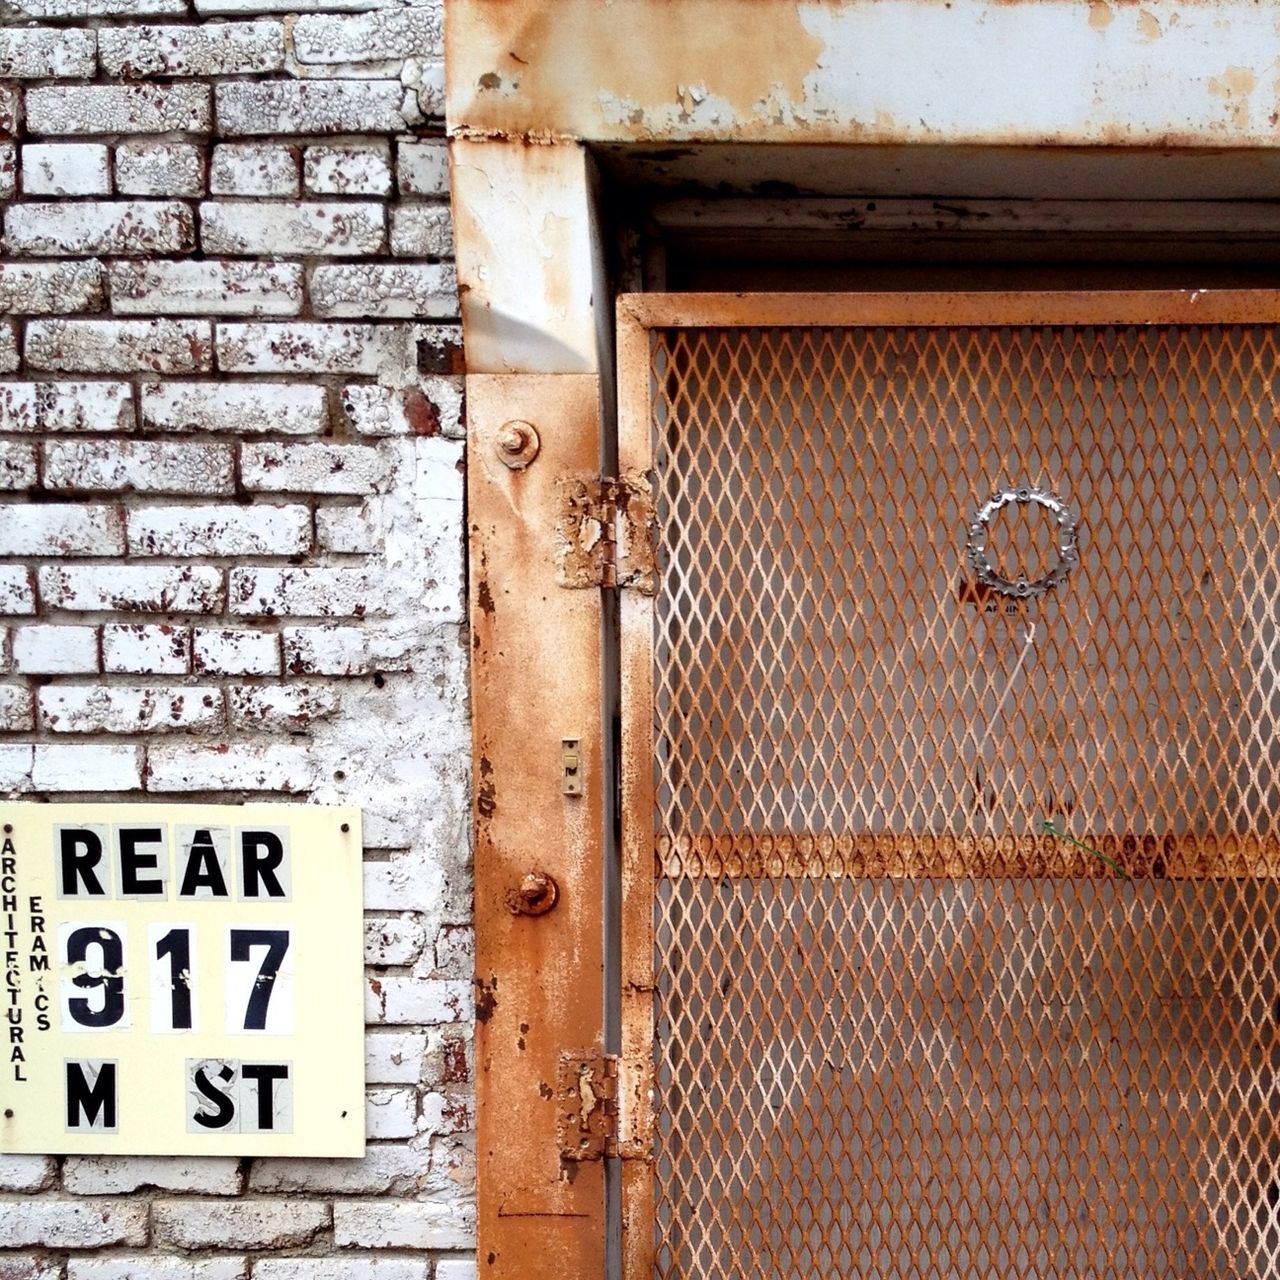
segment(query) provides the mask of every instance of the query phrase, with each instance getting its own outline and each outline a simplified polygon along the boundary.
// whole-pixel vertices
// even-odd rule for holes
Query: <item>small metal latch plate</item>
[[[562,739],[561,767],[562,771],[562,794],[569,796],[581,796],[583,792],[583,784],[580,739]]]

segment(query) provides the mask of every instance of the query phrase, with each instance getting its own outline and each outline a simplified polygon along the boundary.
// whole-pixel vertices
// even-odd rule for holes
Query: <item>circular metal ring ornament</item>
[[[1036,487],[1022,486],[997,491],[975,512],[968,526],[967,556],[979,583],[1001,594],[1018,598],[1040,596],[1062,583],[1079,562],[1076,517],[1058,495]],[[988,557],[988,532],[991,518],[1004,507],[1015,504],[1033,505],[1043,508],[1053,517],[1056,525],[1056,563],[1039,579],[1007,578],[999,573]]]

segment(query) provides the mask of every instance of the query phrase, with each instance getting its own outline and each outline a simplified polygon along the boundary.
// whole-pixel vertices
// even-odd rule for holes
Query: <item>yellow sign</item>
[[[0,1075],[0,1152],[356,1156],[364,1153],[364,1077],[361,834],[358,810],[296,805],[192,805],[0,804],[0,917],[4,946],[6,1037]]]

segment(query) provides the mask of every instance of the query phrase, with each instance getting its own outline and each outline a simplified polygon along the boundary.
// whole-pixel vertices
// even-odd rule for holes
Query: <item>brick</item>
[[[36,195],[70,196],[75,195],[104,195],[110,192],[109,156],[107,145],[97,143],[65,143],[61,144],[27,144],[21,151],[23,193],[27,196]]]
[[[95,46],[94,31],[55,28],[11,27],[0,31],[0,79],[86,78],[93,76],[95,69]]]
[[[0,1192],[33,1192],[49,1189],[58,1179],[57,1163],[50,1157],[37,1155],[0,1155]]]
[[[244,255],[351,255],[379,253],[385,245],[385,213],[382,205],[374,203],[326,203],[322,202],[268,203],[249,201],[204,202],[200,207],[201,244],[205,252]]]
[[[449,195],[449,170],[447,145],[442,142],[401,143],[397,150],[397,181],[399,190],[402,194],[445,198]]]
[[[423,1064],[427,1051],[427,1034],[419,1031],[369,1031],[366,1035],[365,1064],[366,1080],[370,1083],[417,1083],[423,1076]]]
[[[202,315],[295,315],[301,309],[303,296],[301,264],[208,261],[146,262],[113,262],[110,271],[112,306],[118,314]]]
[[[331,568],[293,568],[281,569],[250,567],[231,570],[229,608],[231,613],[244,615],[316,617],[337,616],[366,616],[381,612],[385,607],[382,578],[361,569]]]
[[[186,7],[185,0],[21,0],[21,9],[26,16],[34,18],[114,17],[128,17],[185,13]]]
[[[412,652],[420,637],[407,631],[384,631],[368,627],[329,625],[304,627],[286,627],[283,632],[285,670],[292,674],[336,675],[347,676],[384,671],[411,670],[413,665]]]
[[[296,733],[305,732],[314,721],[333,715],[339,704],[337,691],[330,686],[274,685],[234,686],[227,691],[232,727]]]
[[[437,1265],[435,1280],[477,1280],[477,1264],[475,1260],[467,1259],[443,1259]]]
[[[380,517],[367,504],[359,507],[331,507],[318,509],[315,516],[317,542],[322,549],[341,554],[369,554],[378,550],[382,542],[382,527]]]
[[[391,251],[395,257],[425,258],[452,258],[454,251],[452,225],[449,207],[443,204],[402,204],[392,209],[391,236]]]
[[[194,746],[162,745],[152,747],[149,752],[148,790],[155,792],[175,792],[237,790],[295,793],[309,791],[315,784],[318,768],[306,746],[294,744],[236,744],[217,746]]]
[[[249,1264],[245,1257],[218,1257],[199,1259],[188,1259],[151,1253],[146,1255],[108,1255],[96,1257],[73,1257],[69,1259],[67,1280],[246,1280]]]
[[[110,432],[133,430],[134,422],[133,389],[128,383],[95,382],[42,382],[0,383],[0,431],[8,433]]]
[[[0,490],[16,491],[36,486],[38,469],[35,445],[16,442],[0,442]]]
[[[153,1188],[165,1191],[178,1191],[201,1195],[236,1195],[242,1190],[242,1180],[238,1161],[232,1158],[187,1156],[158,1157],[70,1156],[64,1161],[63,1182],[65,1190],[80,1195],[118,1195]]]
[[[378,449],[363,445],[339,445],[315,443],[272,443],[245,444],[241,450],[241,482],[248,490],[356,495],[374,493],[386,478],[388,460]]]
[[[26,327],[26,358],[33,367],[40,369],[114,373],[133,372],[173,373],[208,372],[212,366],[211,326],[206,321],[154,319],[150,320],[32,320]]]
[[[279,635],[273,632],[245,629],[224,628],[215,630],[196,630],[194,637],[193,670],[202,673],[229,675],[275,675],[281,671],[281,648]]]
[[[320,316],[384,318],[452,318],[458,314],[457,278],[452,264],[415,263],[376,263],[359,265],[345,264],[315,267],[311,279],[311,292],[316,313]]]
[[[255,1280],[430,1280],[429,1265],[425,1259],[419,1258],[369,1256],[357,1259],[323,1258],[263,1259],[255,1263]]]
[[[123,522],[119,510],[109,506],[10,504],[0,506],[0,556],[104,556],[121,554],[124,549]]]
[[[373,385],[358,384],[344,387],[342,395],[343,410],[350,425],[359,435],[379,437],[438,434],[441,425],[437,408],[418,388],[397,389]]]
[[[36,744],[32,772],[32,785],[35,790],[57,792],[130,791],[142,789],[141,749],[131,746],[111,746],[88,744],[46,746]],[[129,1238],[120,1243],[140,1243]]]
[[[18,628],[13,632],[12,649],[14,670],[23,674],[79,674],[96,673],[99,669],[99,636],[95,627],[54,624],[40,624]]]
[[[327,398],[323,387],[305,384],[275,384],[263,382],[173,383],[143,383],[141,398],[143,423],[147,430],[177,432],[226,432],[300,435],[320,433],[328,427]]]
[[[165,556],[218,556],[295,555],[309,551],[312,541],[311,512],[307,506],[222,505],[143,508],[127,512],[128,545],[131,554]]]
[[[153,733],[174,730],[218,729],[225,724],[225,716],[222,693],[217,687],[176,685],[133,688],[112,685],[76,686],[60,684],[40,690],[38,700],[41,726],[55,733]]]
[[[173,202],[102,201],[58,204],[33,202],[11,206],[5,217],[6,242],[11,252],[39,255],[148,255],[154,253],[186,252],[195,246],[195,233],[191,210],[185,205]]]
[[[401,81],[414,92],[417,112],[422,117],[443,119],[445,115],[445,79],[443,59],[407,59],[401,67]]]
[[[105,274],[100,262],[27,263],[0,263],[0,308],[12,314],[54,314],[101,309],[105,299]]]
[[[0,327],[0,371],[7,372],[12,372],[18,369],[20,362],[17,349],[16,328],[12,322],[1,322]]]
[[[423,926],[412,915],[403,914],[396,917],[367,918],[364,922],[364,947],[365,963],[369,965],[411,965],[420,957],[425,942]]]
[[[223,606],[224,592],[222,570],[208,566],[144,566],[117,564],[98,566],[49,566],[39,570],[39,588],[44,606],[82,612],[149,612],[202,613],[220,612]]]
[[[373,374],[401,369],[409,363],[408,334],[401,327],[346,323],[281,323],[219,324],[216,337],[219,369],[230,372]]]
[[[105,672],[136,674],[184,674],[192,669],[192,634],[187,628],[165,624],[145,624],[131,623],[105,625],[102,630],[102,667]]]
[[[399,81],[359,80],[315,80],[290,82],[225,82],[216,86],[216,109],[219,132],[226,136],[394,132],[404,129],[407,123],[401,111],[402,89]]]
[[[154,76],[177,77],[239,75],[280,70],[284,61],[284,37],[282,24],[276,20],[255,22],[173,26],[134,25],[123,27],[102,27],[98,29],[99,56],[104,73],[130,80],[145,79]]]
[[[22,96],[17,86],[0,84],[0,133],[13,135],[18,132],[22,119]]]
[[[134,134],[179,132],[208,133],[212,124],[209,87],[205,85],[141,85],[83,85],[32,88],[25,100],[27,131],[37,134],[55,135]]]
[[[27,567],[18,565],[8,566],[0,565],[0,616],[20,616],[33,614],[35,610],[35,590],[31,572]]]
[[[7,200],[11,199],[16,192],[17,170],[17,149],[12,142],[0,141],[0,199]]]
[[[277,11],[292,13],[322,11],[361,10],[369,7],[371,3],[385,3],[387,0],[196,0],[196,12],[201,15],[247,15]]]
[[[469,925],[445,924],[438,931],[434,946],[434,951],[437,976],[459,976],[472,973],[474,969],[475,949],[474,928]]]
[[[366,1095],[365,1118],[366,1134],[371,1139],[402,1139],[417,1136],[417,1102],[415,1089],[407,1088],[370,1088]]]
[[[339,1201],[333,1205],[334,1240],[337,1247],[431,1249],[462,1249],[474,1246],[474,1213],[470,1208],[459,1205],[408,1201],[379,1200],[375,1201]]]
[[[51,490],[120,491],[206,495],[231,493],[235,486],[231,445],[73,439],[47,442],[44,447],[44,486]]]
[[[113,1244],[140,1245],[147,1243],[147,1208],[145,1204],[103,1200],[94,1201],[49,1199],[34,1199],[24,1203],[20,1212],[9,1212],[0,1216],[0,1248],[41,1246],[52,1248],[84,1249]],[[83,753],[91,748],[76,748]]]
[[[307,1244],[329,1228],[332,1218],[329,1205],[299,1200],[251,1200],[224,1202],[207,1202],[161,1199],[152,1206],[152,1218],[157,1242],[185,1249],[218,1248],[247,1248],[280,1249]]]
[[[392,180],[389,149],[384,146],[335,146],[309,146],[304,153],[303,172],[304,186],[309,193],[322,195],[385,196],[391,194]]]
[[[29,745],[6,745],[0,745],[0,790],[11,792],[31,790],[31,776],[33,768],[34,747]],[[4,1272],[0,1271],[0,1280]]]
[[[370,981],[366,1003],[366,1014],[372,1020],[390,1024],[430,1025],[469,1021],[472,1016],[471,984],[461,980],[424,979],[391,975],[382,975]],[[375,980],[379,990],[371,988]]]
[[[204,194],[204,155],[202,147],[189,143],[125,142],[115,148],[115,174],[117,190],[122,194],[161,196],[198,196]]]
[[[53,1260],[46,1255],[24,1254],[7,1254],[0,1257],[0,1280],[63,1280],[63,1269],[61,1263]]]
[[[441,11],[436,7],[424,6],[392,10],[382,10],[351,17],[324,15],[304,15],[297,20],[293,32],[295,53],[302,64],[341,64],[416,57],[440,59],[444,55]]]
[[[223,144],[214,148],[210,174],[210,190],[214,195],[296,197],[300,190],[299,162],[297,149],[283,144],[268,143]]]

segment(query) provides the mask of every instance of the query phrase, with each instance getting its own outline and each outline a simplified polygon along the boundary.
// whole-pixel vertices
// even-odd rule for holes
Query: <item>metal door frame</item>
[[[1111,292],[623,295],[617,303],[618,377],[618,465],[620,477],[645,477],[652,467],[650,334],[656,329],[728,327],[889,327],[1280,324],[1280,290],[1162,290]],[[620,1133],[625,1141],[622,1166],[622,1280],[651,1280],[655,1263],[652,1075],[655,1029],[653,893],[654,876],[653,665],[655,606],[653,595],[631,589],[620,594],[621,735],[620,740],[622,861]]]

